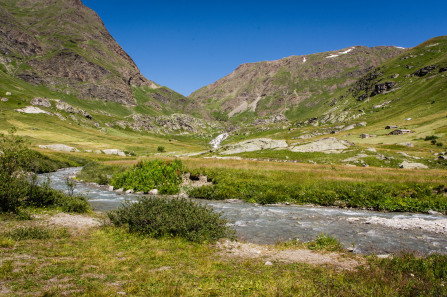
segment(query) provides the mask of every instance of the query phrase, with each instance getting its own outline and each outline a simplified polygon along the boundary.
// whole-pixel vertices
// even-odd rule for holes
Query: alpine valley
[[[82,4],[81,0],[2,0],[0,8],[0,111],[0,130],[5,132],[13,126],[35,146],[44,151],[53,148],[83,152],[102,152],[109,149],[139,156],[158,154],[157,148],[162,146],[165,155],[209,157],[221,155],[260,159],[392,167],[420,158],[418,162],[429,167],[446,166],[442,155],[447,129],[447,37],[437,37],[409,49],[392,46],[367,47],[356,45],[333,51],[240,65],[232,73],[210,85],[205,86],[186,97],[143,76],[131,58],[113,39],[96,13]],[[425,136],[437,136],[435,144],[425,141]]]

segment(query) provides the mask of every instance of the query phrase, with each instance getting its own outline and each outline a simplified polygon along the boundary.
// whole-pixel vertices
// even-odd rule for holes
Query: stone
[[[95,150],[94,153],[97,154],[101,154],[104,153],[100,150]]]
[[[367,126],[367,122],[359,122],[361,123],[357,123],[357,126],[362,126],[363,127]]]
[[[151,190],[150,190],[148,194],[151,195],[158,195],[159,193],[158,189],[153,189]]]
[[[1,98],[1,102],[7,102],[8,100],[8,98]]]
[[[273,263],[270,261],[266,261],[265,264],[265,266],[273,266]]]
[[[113,186],[109,186],[108,189],[108,191],[113,191],[114,189],[114,187]]]
[[[38,145],[39,148],[47,149],[56,151],[73,152],[80,152],[79,150],[73,147],[62,144],[53,144],[49,145]]]
[[[34,98],[33,98],[30,103],[35,106],[40,106],[48,108],[52,107],[51,106],[51,102],[49,100],[38,97]]]
[[[336,153],[340,152],[345,149],[352,145],[351,143],[345,140],[339,140],[333,137],[328,137],[330,138],[326,138],[318,140],[317,141],[301,145],[298,145],[290,148],[290,151],[297,152],[319,152]]]
[[[342,129],[341,131],[346,131],[354,129],[356,125],[354,124],[350,124],[352,125],[349,125]]]
[[[260,138],[258,139],[252,139],[233,144],[228,145],[222,148],[222,151],[219,153],[225,155],[256,151],[266,149],[284,148],[288,147],[286,140],[274,140],[267,138]]]
[[[414,147],[414,144],[410,142],[406,142],[404,143],[399,143],[398,145],[409,147],[412,147],[410,148]]]
[[[432,210],[430,210],[429,209],[428,214],[433,215],[442,215],[442,213]]]
[[[373,147],[365,149],[370,152],[376,152],[376,149]]]
[[[207,176],[201,176],[203,175],[199,176],[199,182],[207,183],[208,181]]]
[[[408,169],[428,169],[428,166],[425,165],[421,163],[412,163],[405,161],[403,161],[399,166],[399,168]]]
[[[125,190],[122,188],[120,188],[114,191],[117,193],[121,193]]]
[[[5,95],[7,96],[11,96],[13,94],[10,92],[6,92]]]
[[[360,138],[365,139],[365,138],[369,138],[371,136],[368,134],[362,134],[361,133]]]
[[[37,107],[31,106],[26,107],[21,109],[16,109],[17,113],[18,112],[29,114],[49,114],[49,112],[43,110]]]
[[[101,151],[103,152],[103,153],[107,155],[111,155],[126,156],[125,153],[117,149],[106,149]]]
[[[130,189],[124,192],[127,194],[133,194],[134,192],[134,190],[132,189]]]

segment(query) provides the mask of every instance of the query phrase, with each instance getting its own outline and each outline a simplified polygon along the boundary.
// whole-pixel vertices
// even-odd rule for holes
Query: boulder
[[[7,102],[8,100],[8,98],[1,98],[1,102]]]
[[[7,96],[11,96],[13,94],[10,92],[6,92],[5,95]]]
[[[260,138],[258,139],[252,139],[240,142],[235,144],[231,144],[224,147],[220,154],[228,155],[232,154],[236,154],[238,153],[256,151],[266,149],[284,148],[288,147],[288,146],[285,140],[274,140],[266,138]]]
[[[33,98],[30,103],[35,106],[40,106],[48,108],[52,107],[51,106],[51,102],[49,100],[38,97],[34,98]]]
[[[153,189],[151,190],[150,190],[148,194],[151,195],[158,195],[159,193],[158,189]]]
[[[407,169],[428,169],[428,166],[425,165],[421,163],[412,163],[405,161],[403,161],[399,166],[400,168]]]
[[[115,190],[116,193],[121,193],[125,190],[122,188]]]
[[[126,156],[125,153],[117,149],[106,149],[101,151],[103,152],[103,153],[107,155],[111,155]]]
[[[346,131],[354,129],[356,126],[355,124],[350,124],[352,125],[349,125],[342,129],[341,131]]]
[[[132,189],[130,189],[124,192],[127,194],[133,194],[134,192],[134,190]]]
[[[336,153],[340,152],[345,149],[346,149],[353,144],[345,140],[339,140],[333,137],[326,138],[322,139],[309,143],[292,147],[288,150],[295,152],[317,152]]]
[[[113,186],[109,186],[108,189],[108,191],[113,191],[114,189],[114,187]]]
[[[68,146],[63,144],[52,144],[50,145],[38,145],[39,148],[47,149],[56,151],[73,152],[80,152],[79,150],[73,147]]]

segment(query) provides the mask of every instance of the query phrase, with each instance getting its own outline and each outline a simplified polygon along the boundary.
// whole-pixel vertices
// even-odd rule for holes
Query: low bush
[[[427,141],[435,140],[439,138],[439,137],[435,135],[430,135],[432,136],[426,136],[424,140]]]
[[[307,243],[306,244],[307,247],[312,250],[318,250],[335,251],[339,251],[343,249],[342,246],[339,241],[335,238],[331,236],[323,234],[320,234],[315,240]]]
[[[183,167],[181,160],[168,161],[154,160],[147,161],[141,161],[132,168],[122,173],[114,175],[110,184],[116,188],[131,189],[136,190],[134,191],[148,192],[153,189],[158,189],[161,194],[176,194],[180,191],[179,187],[182,181]]]
[[[221,238],[230,237],[233,235],[232,231],[227,225],[227,221],[218,213],[207,207],[185,199],[166,199],[154,197],[145,197],[140,199],[137,203],[125,202],[119,209],[109,212],[108,215],[112,223],[117,226],[126,226],[130,232],[135,232],[157,238],[168,236],[185,238],[189,241],[196,242],[215,241]]]

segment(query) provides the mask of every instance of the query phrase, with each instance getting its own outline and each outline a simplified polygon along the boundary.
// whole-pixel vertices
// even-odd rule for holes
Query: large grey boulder
[[[224,147],[220,154],[228,155],[233,154],[256,151],[266,149],[284,148],[288,147],[286,140],[274,140],[267,138],[260,138],[258,139],[252,139],[233,144],[228,145]]]
[[[421,163],[413,163],[405,161],[403,161],[399,166],[400,168],[407,169],[428,169],[428,166],[425,165]]]
[[[80,152],[79,150],[73,147],[68,146],[63,144],[52,144],[50,145],[38,145],[39,148],[47,149],[51,150],[69,152]]]
[[[290,148],[289,150],[295,152],[317,152],[334,153],[338,153],[352,145],[353,144],[345,140],[339,140],[334,137],[330,137],[322,139],[309,143],[301,145],[297,145]]]
[[[117,149],[106,149],[101,151],[103,152],[103,153],[107,155],[111,155],[126,156],[125,153]]]

